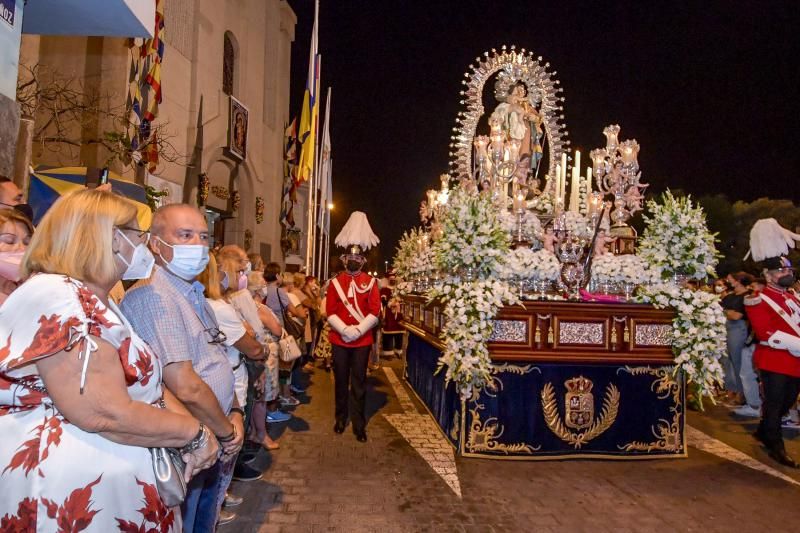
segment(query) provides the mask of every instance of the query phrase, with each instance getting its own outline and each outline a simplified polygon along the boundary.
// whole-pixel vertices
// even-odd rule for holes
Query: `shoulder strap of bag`
[[[760,295],[761,299],[771,307],[790,327],[799,338],[800,336],[800,326],[790,319],[787,312],[776,302],[765,294],[761,293]]]
[[[340,299],[347,310],[353,318],[360,322],[365,318],[363,314],[359,313],[351,304],[345,294],[341,286],[338,281],[335,277],[332,281],[332,284],[337,292]]]

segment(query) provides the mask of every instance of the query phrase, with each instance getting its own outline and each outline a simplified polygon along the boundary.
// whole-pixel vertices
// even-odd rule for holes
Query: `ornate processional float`
[[[723,376],[719,360],[725,353],[724,317],[715,295],[693,290],[685,281],[713,275],[718,256],[701,209],[666,192],[660,202],[648,201],[644,232],[640,237],[627,222],[645,207],[636,140],[619,141],[619,125],[605,127],[605,146],[591,151],[584,170],[578,150],[572,154],[564,121],[562,88],[548,64],[528,50],[504,47],[483,54],[465,75],[462,105],[452,139],[450,173],[442,175],[439,189],[430,189],[420,207],[422,225],[405,233],[394,260],[403,306],[404,324],[409,333],[405,376],[453,446],[464,456],[534,459],[602,457],[615,459],[685,457],[685,388],[688,381],[699,397],[708,396]],[[497,103],[489,114],[483,110],[487,87]]]

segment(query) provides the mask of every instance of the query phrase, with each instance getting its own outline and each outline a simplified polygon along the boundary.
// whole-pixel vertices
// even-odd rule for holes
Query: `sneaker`
[[[795,421],[790,418],[791,417],[787,417],[783,419],[782,420],[782,428],[789,429],[800,430],[800,422]]]
[[[291,392],[297,393],[298,394],[302,394],[306,392],[306,389],[295,385],[291,384],[289,388]]]
[[[230,507],[234,507],[239,505],[245,501],[243,497],[239,496],[226,492],[223,506],[227,508]]]
[[[233,479],[238,481],[245,482],[253,481],[261,479],[263,473],[248,465],[242,464],[237,464],[234,469]]]
[[[291,419],[293,415],[278,410],[272,411],[267,413],[266,422],[269,423],[276,423],[285,422]]]
[[[300,401],[296,398],[292,396],[286,397],[280,396],[279,398],[281,406],[296,406],[300,404]]]
[[[217,525],[223,525],[231,522],[236,519],[237,515],[235,513],[221,509],[218,516]]]
[[[735,415],[743,417],[760,418],[761,414],[760,410],[752,407],[746,404],[731,410]]]

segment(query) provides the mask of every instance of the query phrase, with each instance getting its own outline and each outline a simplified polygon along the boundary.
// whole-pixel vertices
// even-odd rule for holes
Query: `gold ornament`
[[[603,433],[613,424],[617,417],[620,398],[620,393],[614,384],[609,384],[606,391],[600,418],[594,419],[593,395],[591,394],[592,382],[582,376],[568,380],[564,385],[568,390],[565,396],[565,408],[567,419],[567,426],[580,430],[575,433],[566,428],[559,413],[553,385],[548,382],[543,388],[541,394],[544,418],[551,431],[563,441],[578,449]],[[585,428],[586,432],[579,432]]]

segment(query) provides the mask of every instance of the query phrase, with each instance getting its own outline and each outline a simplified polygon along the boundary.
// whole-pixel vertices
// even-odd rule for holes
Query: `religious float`
[[[528,50],[504,47],[478,57],[463,79],[462,103],[451,146],[451,169],[420,205],[421,226],[405,233],[394,260],[407,340],[405,378],[455,449],[463,456],[515,459],[611,458],[616,459],[686,457],[685,422],[687,384],[700,400],[721,381],[720,357],[725,353],[724,317],[715,295],[693,290],[688,280],[701,280],[712,274],[718,257],[703,212],[687,198],[675,198],[668,192],[658,201],[648,201],[641,237],[627,222],[645,207],[636,140],[619,141],[619,125],[605,127],[606,147],[593,150],[584,175],[578,151],[572,153],[564,124],[562,91],[549,65]],[[484,113],[484,103],[497,100],[491,113]]]

